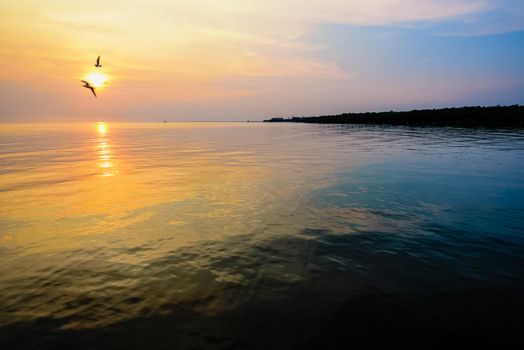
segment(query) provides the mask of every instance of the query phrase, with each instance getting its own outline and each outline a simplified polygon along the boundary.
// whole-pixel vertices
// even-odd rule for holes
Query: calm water
[[[255,349],[324,348],[341,341],[349,348],[397,344],[429,347],[460,342],[513,345],[522,341],[524,302],[524,131],[517,131],[244,123],[94,124],[0,125],[0,349],[84,348]]]

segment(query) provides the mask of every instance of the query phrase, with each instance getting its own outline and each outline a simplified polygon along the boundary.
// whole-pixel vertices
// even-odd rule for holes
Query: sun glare
[[[86,77],[86,81],[88,81],[90,85],[96,88],[98,88],[103,87],[106,82],[107,82],[108,78],[107,76],[101,73],[97,72],[89,72]]]
[[[97,125],[98,133],[101,135],[105,135],[107,131],[107,127],[106,123],[102,122],[98,122]]]

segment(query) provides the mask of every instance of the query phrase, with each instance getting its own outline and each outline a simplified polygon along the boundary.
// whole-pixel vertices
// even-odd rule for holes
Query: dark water
[[[2,125],[0,135],[0,349],[241,349],[372,348],[380,346],[431,348],[455,345],[487,345],[507,348],[522,345],[524,302],[524,135],[523,131],[437,128],[405,128],[241,123],[175,124]]]

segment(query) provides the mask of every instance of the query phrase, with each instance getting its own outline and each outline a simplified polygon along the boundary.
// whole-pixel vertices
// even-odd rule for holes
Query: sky
[[[397,110],[472,105],[501,105],[524,104],[524,3],[520,0],[166,0],[16,0],[0,0],[0,122],[87,121],[199,121],[256,120],[277,116],[305,116],[367,111]],[[98,99],[82,86],[81,80],[96,70],[109,79],[97,91]],[[101,56],[102,68],[94,68],[97,55]]]

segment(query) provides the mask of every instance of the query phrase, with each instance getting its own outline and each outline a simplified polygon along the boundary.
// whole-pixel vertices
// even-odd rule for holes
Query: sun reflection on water
[[[107,127],[106,123],[102,122],[98,122],[100,123],[97,123],[97,129],[99,134],[103,136],[104,135],[107,133]]]
[[[103,169],[101,175],[105,177],[109,176],[113,176],[118,173],[118,171],[112,158],[111,145],[107,136],[108,129],[107,124],[103,122],[97,123],[97,128],[98,136],[97,140],[98,166]]]

